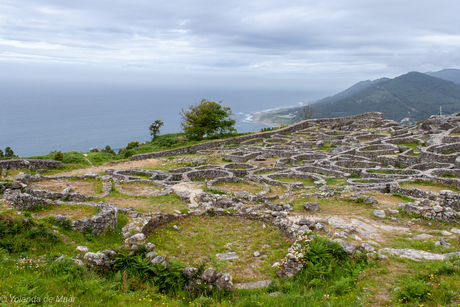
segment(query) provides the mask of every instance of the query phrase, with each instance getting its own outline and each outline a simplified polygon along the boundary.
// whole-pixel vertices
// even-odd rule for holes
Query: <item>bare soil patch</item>
[[[161,187],[154,185],[144,183],[140,182],[133,182],[129,183],[124,183],[121,185],[123,189],[127,194],[134,195],[147,195],[151,193],[153,193],[162,189]]]
[[[100,183],[95,180],[76,180],[60,179],[55,180],[47,180],[35,182],[30,183],[30,186],[35,189],[43,189],[48,190],[54,192],[62,192],[66,187],[71,187],[72,192],[78,192],[83,194],[88,195],[94,196],[98,194],[98,190]]]
[[[224,183],[215,185],[216,188],[221,188],[231,192],[246,191],[246,192],[254,194],[259,192],[263,190],[263,188],[259,186],[252,184],[236,182],[226,182],[228,183]]]
[[[84,206],[71,205],[67,206],[58,206],[54,207],[54,206],[47,207],[37,211],[36,213],[38,217],[42,217],[52,215],[62,215],[72,220],[75,220],[87,217],[89,218],[96,214],[99,211],[97,209],[89,206]]]

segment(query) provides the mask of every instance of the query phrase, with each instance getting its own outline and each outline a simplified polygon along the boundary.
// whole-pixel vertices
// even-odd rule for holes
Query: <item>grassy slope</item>
[[[158,136],[155,140],[142,143],[132,149],[129,156],[125,154],[126,151],[120,154],[111,154],[104,152],[85,152],[87,153],[72,151],[63,153],[64,158],[63,162],[65,169],[76,168],[81,168],[90,166],[90,163],[86,160],[84,155],[86,154],[86,158],[94,165],[97,166],[107,162],[129,160],[130,156],[134,154],[139,154],[165,150],[188,146],[196,144],[203,143],[220,138],[214,137],[206,138],[200,141],[190,141],[186,139],[183,133],[177,133],[173,134],[167,134]],[[55,153],[50,153],[50,154],[39,156],[32,156],[26,158],[35,159],[55,159]],[[236,133],[222,136],[221,139],[232,138],[243,135],[251,134],[249,133]]]
[[[252,259],[241,254],[243,263],[234,263],[236,270],[252,265],[262,268],[259,278],[270,278],[275,281],[268,289],[236,291],[232,293],[215,292],[211,294],[203,292],[168,291],[161,287],[161,282],[154,282],[128,264],[112,272],[104,272],[78,267],[66,258],[60,262],[54,261],[61,255],[80,257],[74,250],[76,245],[86,245],[93,251],[109,248],[121,249],[123,243],[120,231],[127,221],[127,217],[120,213],[118,229],[96,239],[90,235],[72,232],[58,225],[51,217],[37,222],[28,222],[30,212],[17,215],[13,210],[0,209],[0,297],[45,297],[74,299],[77,305],[100,306],[304,306],[421,306],[445,306],[452,300],[451,307],[459,304],[459,260],[439,262],[422,261],[418,263],[391,256],[386,262],[368,261],[360,257],[346,260],[340,257],[330,257],[333,253],[317,246],[310,256],[309,269],[292,280],[277,279],[270,265],[273,260],[280,257],[281,250],[273,249],[274,257],[267,253],[269,263],[251,263]],[[236,236],[235,244],[247,254],[267,243],[277,242],[285,250],[286,240],[270,227],[264,230],[256,223],[245,222],[228,224],[214,217],[207,217],[196,222],[192,219],[177,222],[182,230],[178,232],[167,226],[150,239],[158,245],[159,252],[175,256],[185,263],[189,262],[189,252],[203,252],[197,257],[205,257],[223,251],[223,246]],[[296,215],[303,211],[301,204],[307,201],[318,201],[322,210],[332,214],[342,214],[347,211],[369,217],[374,209],[369,205],[340,198],[326,199],[309,199],[299,198],[291,201]],[[139,201],[139,205],[149,209],[161,206],[170,212],[175,209],[182,209],[182,202],[170,196],[159,199],[122,195],[115,191],[101,201],[112,199],[129,202]],[[388,246],[398,248],[410,247],[435,252],[450,252],[459,249],[454,239],[450,240],[450,248],[437,246],[432,242],[414,242],[404,239],[390,239]],[[71,162],[78,162],[77,167],[89,166],[81,153],[64,153],[68,163],[66,167],[75,167]],[[437,231],[450,229],[451,225],[434,221],[422,221],[423,226]],[[211,263],[225,272],[225,264],[212,259]],[[385,195],[387,201],[399,202],[398,195]],[[402,220],[409,220],[413,217],[402,214],[395,217]],[[53,235],[45,229],[58,230],[63,236]],[[55,302],[46,305],[65,306],[66,302]],[[252,232],[257,237],[239,238]],[[165,168],[171,167],[175,160],[171,161]],[[244,276],[238,280],[245,281]]]

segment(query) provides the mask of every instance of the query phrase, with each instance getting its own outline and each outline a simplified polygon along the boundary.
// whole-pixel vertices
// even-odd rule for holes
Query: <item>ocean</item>
[[[54,150],[69,151],[73,150],[86,152],[95,147],[102,148],[109,144],[113,149],[123,148],[131,141],[144,142],[150,140],[149,125],[158,118],[165,122],[160,134],[181,132],[179,111],[204,98],[216,101],[223,101],[224,105],[230,107],[235,115],[236,123],[235,127],[238,132],[255,132],[268,125],[248,122],[248,114],[273,109],[299,105],[299,103],[324,97],[326,93],[315,91],[310,89],[300,90],[229,88],[205,88],[165,87],[159,88],[154,86],[125,84],[103,84],[27,82],[3,82],[0,86],[0,148],[11,147],[16,155],[23,157],[46,154]]]

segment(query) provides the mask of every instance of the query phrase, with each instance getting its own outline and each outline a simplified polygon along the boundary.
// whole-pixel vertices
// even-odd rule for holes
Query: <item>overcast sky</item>
[[[53,0],[0,0],[0,77],[16,79],[76,80],[81,79],[106,81],[147,82],[161,85],[176,84],[226,84],[230,86],[274,86],[299,88],[308,84],[312,86],[341,88],[362,80],[396,76],[411,71],[436,71],[445,68],[460,68],[460,0],[346,0],[259,1],[243,0],[220,1],[214,0],[81,0],[75,1]]]

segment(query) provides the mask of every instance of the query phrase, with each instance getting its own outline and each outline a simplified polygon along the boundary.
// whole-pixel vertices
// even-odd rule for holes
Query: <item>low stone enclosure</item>
[[[368,231],[358,221],[349,224],[336,218],[325,220],[304,219],[293,215],[289,200],[299,195],[303,197],[328,198],[343,194],[375,204],[365,193],[371,191],[408,196],[411,202],[398,202],[398,210],[375,210],[374,215],[378,217],[404,212],[426,219],[438,220],[456,224],[460,222],[460,194],[454,191],[460,190],[460,116],[434,116],[415,126],[399,126],[396,122],[383,119],[383,114],[374,112],[344,118],[308,120],[283,129],[245,136],[229,140],[217,141],[166,151],[133,156],[131,160],[137,160],[196,152],[209,155],[215,154],[232,163],[172,169],[168,171],[137,169],[116,170],[107,168],[104,176],[91,173],[79,176],[67,176],[17,175],[14,182],[0,182],[4,202],[19,210],[29,210],[35,207],[59,206],[69,204],[94,207],[99,211],[92,217],[71,221],[71,228],[76,231],[92,230],[93,234],[98,235],[117,227],[117,213],[122,212],[129,215],[129,222],[122,230],[126,245],[133,250],[146,243],[145,239],[160,227],[176,220],[206,214],[229,215],[262,221],[278,228],[294,241],[285,258],[279,260],[277,273],[281,276],[291,277],[302,268],[294,248],[296,240],[304,240],[325,232],[327,226],[338,230],[331,237],[341,243],[347,254],[366,253],[370,257],[384,257],[385,253],[413,259],[442,259],[460,252],[447,254],[433,254],[412,250],[379,248],[367,242],[360,244],[346,242],[342,240],[354,236],[369,238]],[[71,178],[82,180],[89,178],[102,181],[102,192],[97,198],[107,196],[115,186],[120,193],[124,183],[139,183],[159,187],[150,195],[159,196],[174,193],[189,205],[189,209],[183,212],[166,213],[156,212],[141,213],[132,208],[117,209],[116,205],[92,202],[96,197],[70,191],[54,192],[29,187],[31,183],[47,180]],[[111,251],[98,253],[87,253],[84,257],[94,265],[108,265]],[[231,276],[213,271],[209,283],[219,287],[231,288]],[[195,195],[175,188],[193,182],[204,184],[207,190]],[[232,184],[257,187],[258,192],[232,191],[226,187]],[[167,263],[166,257],[157,255],[151,247],[151,263]],[[425,185],[441,185],[446,188],[437,192],[421,189]],[[309,211],[318,209],[318,203],[307,203],[302,206]],[[223,148],[229,144],[240,144],[236,147]],[[454,227],[451,234],[455,234],[458,229]],[[196,268],[187,268],[191,273]],[[420,187],[410,187],[411,183]],[[66,217],[58,217],[63,222]]]
[[[60,161],[44,159],[9,159],[7,160],[0,160],[0,174],[2,169],[29,169],[33,170],[42,169],[46,169],[54,167],[60,167],[63,165]]]

